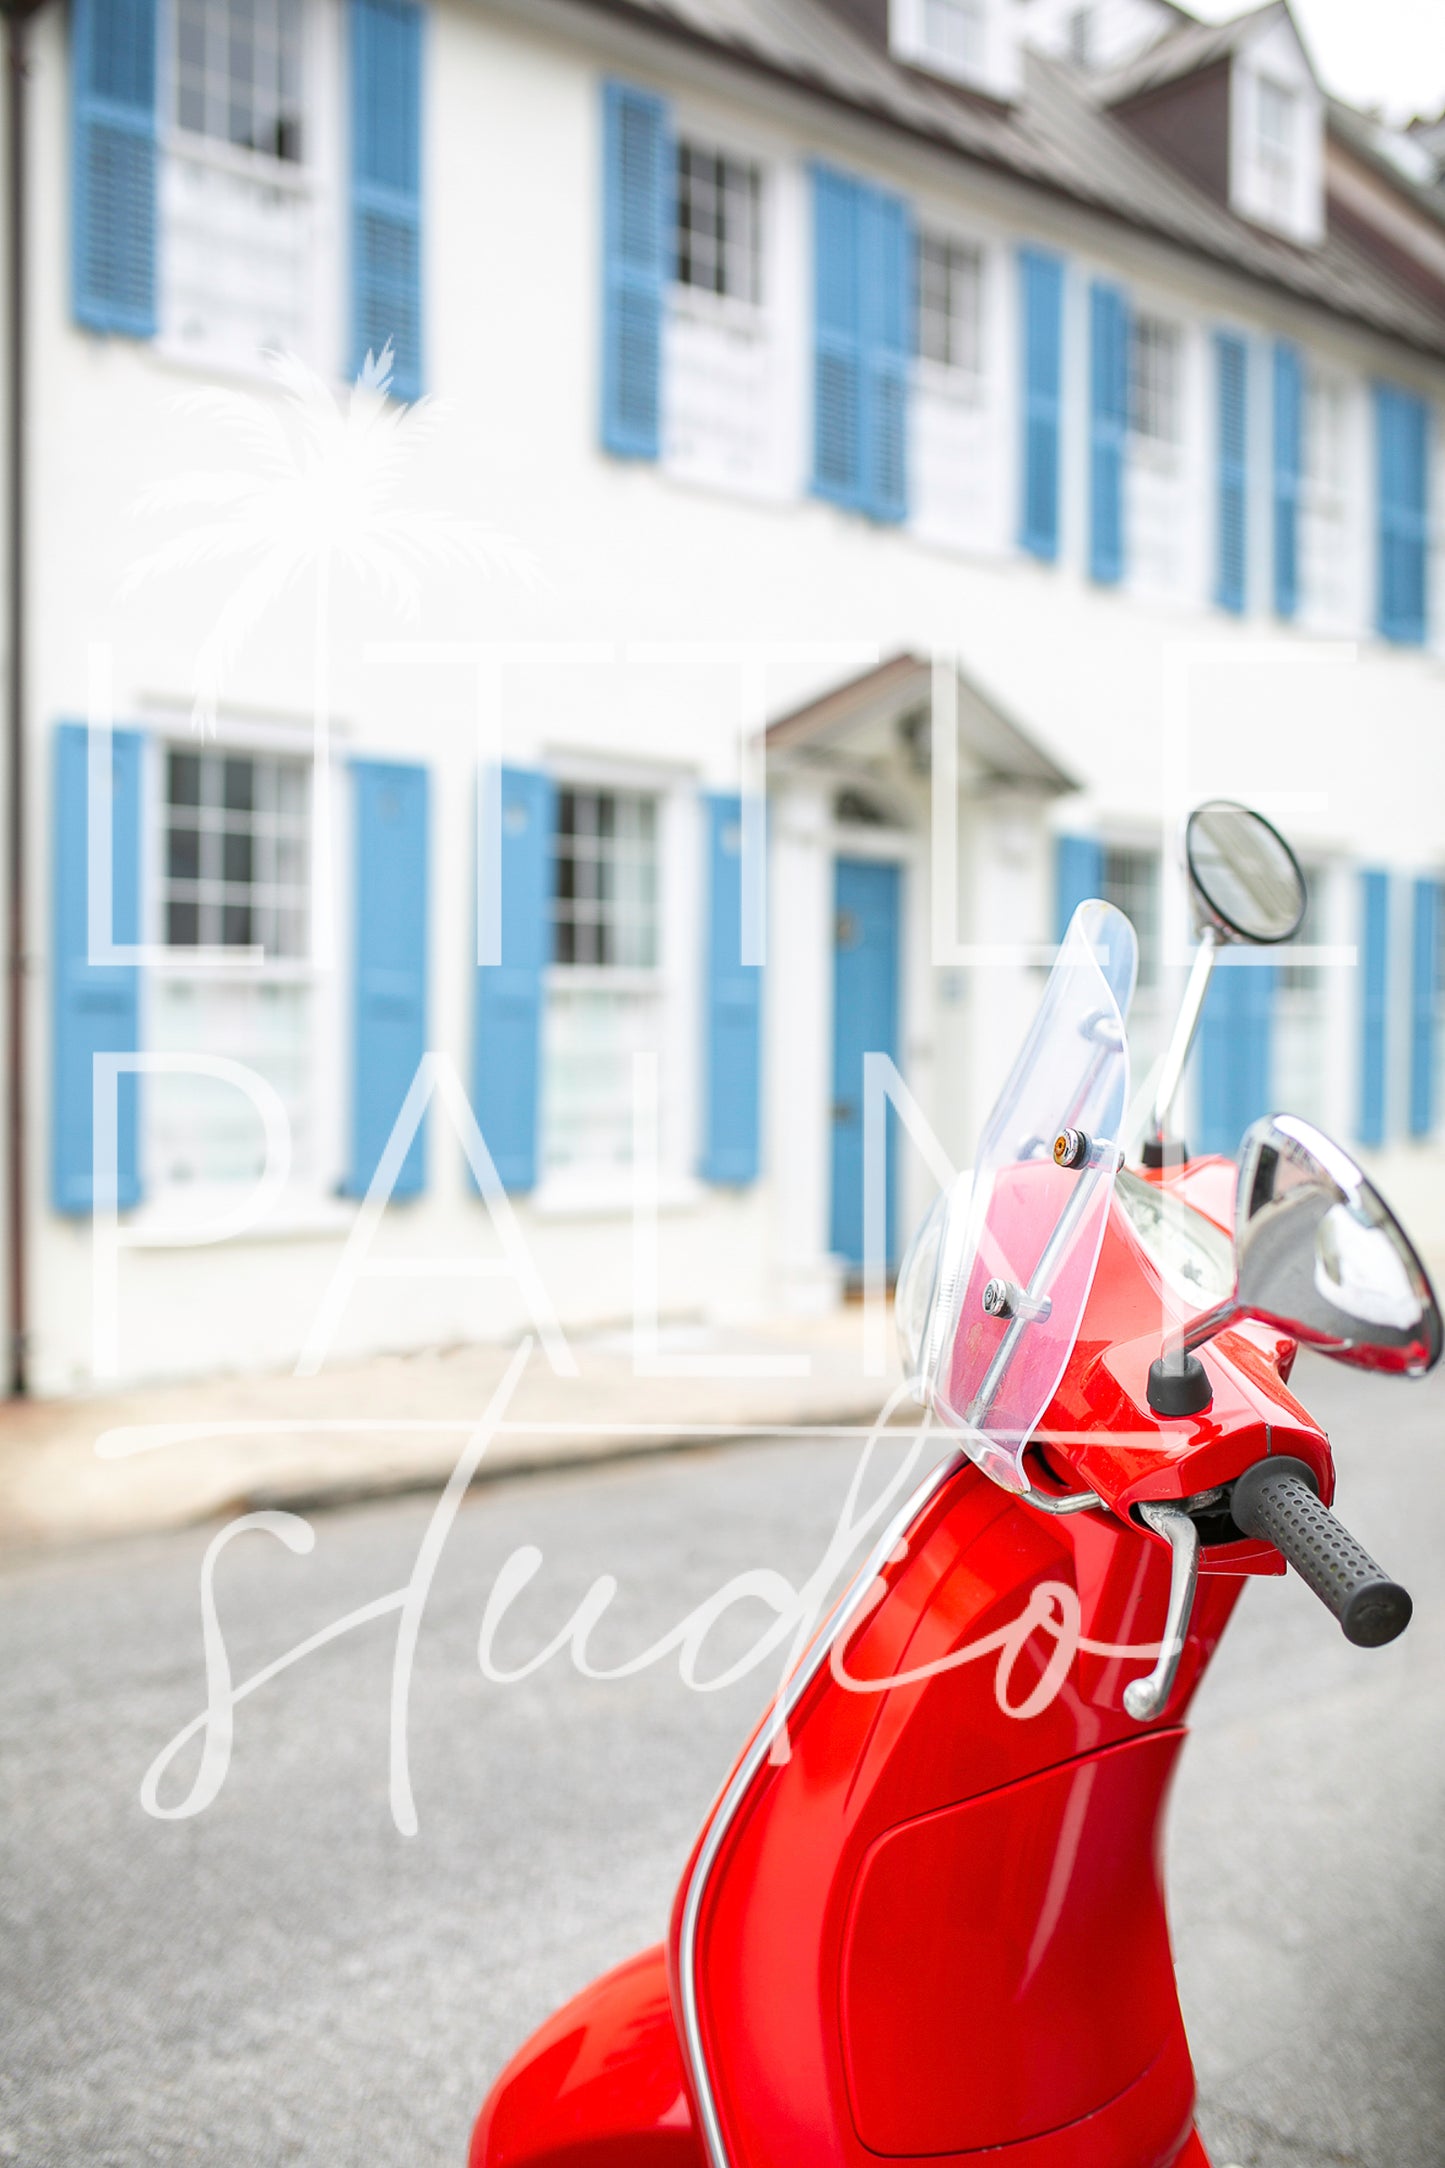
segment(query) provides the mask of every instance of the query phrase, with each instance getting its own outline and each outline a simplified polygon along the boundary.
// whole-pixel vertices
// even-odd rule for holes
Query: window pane
[[[249,810],[253,803],[255,780],[254,763],[247,759],[228,759],[224,762],[224,791],[223,802],[228,809]]]
[[[169,833],[167,856],[167,872],[172,878],[191,881],[199,877],[199,834],[191,827],[172,826]]]
[[[1130,344],[1130,421],[1134,433],[1162,444],[1176,444],[1180,437],[1180,343],[1177,325],[1141,314],[1133,317]]]
[[[660,1050],[662,998],[659,992],[576,985],[554,991],[548,1002],[544,1042],[542,1131],[544,1163],[549,1170],[579,1166],[591,1169],[626,1168],[632,1157],[632,1059],[637,1052]]]
[[[982,253],[976,246],[925,233],[920,236],[915,253],[915,351],[925,360],[978,375],[982,366]]]
[[[173,898],[167,905],[166,927],[168,944],[175,946],[195,946],[199,940],[199,917],[197,903]]]
[[[553,957],[557,963],[643,969],[654,968],[657,958],[656,803],[644,794],[603,791],[563,791],[559,796],[552,885]]]
[[[303,956],[310,907],[308,841],[305,824],[307,770],[304,761],[277,756],[247,756],[210,752],[194,754],[175,750],[168,754],[165,768],[169,807],[163,851],[163,916],[168,940],[179,945],[264,946],[269,955]]]
[[[303,105],[303,0],[193,0],[177,0],[174,16],[174,75],[177,123],[183,129],[229,142],[232,146],[294,161],[301,157]]]
[[[197,755],[172,752],[168,757],[167,791],[168,801],[175,805],[198,805],[200,801],[200,761]]]
[[[757,165],[685,142],[679,142],[676,161],[674,269],[678,284],[751,302],[760,298],[759,208],[761,200],[761,173]]]
[[[1143,992],[1157,983],[1159,946],[1159,863],[1157,854],[1144,850],[1110,847],[1104,851],[1103,896],[1133,921],[1139,944],[1138,988]]]
[[[222,873],[226,882],[249,884],[253,877],[253,837],[247,832],[227,832],[223,839]]]
[[[157,1051],[214,1053],[241,1062],[264,1077],[279,1094],[287,1115],[293,1147],[293,1168],[304,1176],[315,1163],[316,1137],[311,1091],[312,996],[305,986],[269,984],[251,977],[197,978],[171,971],[157,977],[152,1030]],[[265,1162],[265,1136],[255,1107],[225,1082],[187,1072],[160,1073],[148,1079],[144,1098],[148,1172],[161,1190],[255,1181]]]

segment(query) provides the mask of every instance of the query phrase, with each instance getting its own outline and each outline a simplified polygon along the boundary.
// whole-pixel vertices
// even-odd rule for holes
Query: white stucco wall
[[[1441,379],[1368,337],[1136,236],[898,143],[881,130],[590,17],[451,5],[432,10],[426,73],[426,340],[435,424],[399,487],[405,502],[497,526],[536,553],[535,586],[438,567],[410,624],[379,585],[338,573],[332,651],[335,746],[427,761],[433,776],[431,1040],[469,1073],[477,651],[504,647],[504,752],[520,764],[604,756],[696,785],[736,788],[740,684],[765,685],[745,713],[756,722],[900,649],[952,651],[1088,788],[1055,815],[1070,827],[1109,822],[1170,839],[1186,803],[1212,793],[1246,796],[1277,816],[1310,852],[1407,869],[1445,866],[1445,678],[1434,656],[1387,651],[1368,634],[1345,650],[1267,619],[1267,504],[1254,508],[1251,615],[1235,623],[1196,598],[1162,605],[1086,582],[1083,305],[1096,269],[1168,297],[1200,340],[1215,321],[1298,337],[1362,379],[1380,368],[1440,393]],[[710,111],[743,96],[752,131],[978,213],[993,232],[1061,247],[1070,261],[1062,563],[1046,568],[1005,552],[956,554],[803,498],[734,497],[605,457],[597,446],[599,75],[611,67]],[[34,26],[35,578],[31,682],[31,909],[42,952],[48,929],[48,736],[55,718],[86,714],[96,647],[118,719],[173,720],[189,703],[196,632],[226,597],[228,568],[204,565],[119,597],[136,554],[168,528],[134,511],[148,484],[184,471],[235,467],[238,445],[216,416],[186,407],[206,379],[149,348],[80,334],[69,322],[65,62],[59,10]],[[741,1196],[674,1184],[662,1233],[666,1314],[691,1319],[828,1299],[825,1137],[831,940],[827,808],[796,793],[780,800],[773,837],[765,1181]],[[337,1263],[352,1208],[333,1202],[211,1250],[156,1248],[125,1260],[121,1284],[122,1372],[131,1377],[293,1361]],[[1010,1056],[1031,979],[932,969],[916,909],[904,1039],[940,1133],[959,1153]],[[381,1280],[356,1292],[335,1335],[336,1355],[512,1333],[523,1307],[509,1282]],[[619,1203],[579,1215],[541,1195],[520,1204],[519,1223],[568,1326],[618,1322],[629,1310],[631,1224]],[[36,1384],[46,1391],[84,1385],[92,1377],[90,1235],[55,1218],[37,1177],[31,1199]],[[225,706],[228,729],[309,728],[314,604],[305,580],[272,607],[237,659]],[[1051,866],[1044,823],[976,825],[965,848],[975,921],[1049,935]],[[462,1258],[492,1239],[455,1144],[433,1120],[429,1194],[387,1216],[378,1251]],[[41,975],[32,986],[31,1086],[37,1167],[47,1156],[48,995]],[[1201,582],[1211,561],[1207,490],[1196,507]],[[927,890],[922,837],[910,843],[913,895]],[[807,339],[789,345],[806,400]],[[232,389],[275,404],[276,391],[241,379]]]

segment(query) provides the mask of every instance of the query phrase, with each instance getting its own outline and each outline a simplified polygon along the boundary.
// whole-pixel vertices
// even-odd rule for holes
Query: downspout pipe
[[[4,419],[6,484],[5,535],[8,643],[5,698],[5,1057],[6,1099],[4,1157],[6,1281],[6,1369],[9,1392],[21,1396],[28,1390],[27,1097],[26,769],[25,734],[27,564],[26,463],[28,329],[26,307],[28,20],[38,0],[5,0],[5,101],[7,168],[5,235],[6,398]]]

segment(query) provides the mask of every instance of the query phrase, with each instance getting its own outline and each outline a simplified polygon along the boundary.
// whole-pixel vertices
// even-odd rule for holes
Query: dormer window
[[[1227,23],[1208,27],[1184,15],[1141,52],[1113,69],[1105,94],[1111,111],[1154,150],[1239,216],[1308,248],[1324,239],[1325,97],[1286,0],[1251,9]]]
[[[1295,91],[1263,75],[1258,79],[1256,113],[1256,155],[1263,192],[1275,220],[1286,221],[1290,218],[1296,192],[1298,101]]]
[[[1019,33],[1012,0],[889,0],[889,47],[897,58],[992,97],[1005,100],[1017,95],[1020,79]]]
[[[923,41],[927,55],[943,73],[976,74],[982,67],[985,55],[985,11],[983,0],[923,0]]]

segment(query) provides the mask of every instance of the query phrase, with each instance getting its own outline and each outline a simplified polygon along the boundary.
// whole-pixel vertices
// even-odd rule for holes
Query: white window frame
[[[1002,100],[1017,96],[1022,80],[1021,32],[1011,0],[955,0],[960,13],[974,16],[979,30],[976,52],[967,57],[944,50],[930,31],[930,0],[889,0],[889,47],[895,57],[944,78]]]
[[[1307,628],[1336,633],[1353,631],[1359,623],[1359,566],[1361,543],[1369,528],[1365,495],[1361,488],[1356,442],[1360,432],[1359,387],[1344,370],[1309,354],[1304,363],[1301,427],[1299,516],[1302,528],[1296,538],[1300,561],[1299,618]],[[1310,581],[1305,536],[1312,543],[1321,524],[1332,530],[1341,600],[1333,609]],[[1316,403],[1322,392],[1336,405],[1337,429],[1337,473],[1327,480],[1317,471],[1312,457],[1317,441]]]
[[[341,0],[304,0],[302,158],[281,160],[181,128],[176,117],[175,51],[176,23],[174,0],[160,0],[157,28],[157,128],[158,170],[157,241],[158,349],[165,358],[206,373],[254,378],[266,374],[265,355],[250,344],[197,342],[182,337],[177,329],[168,176],[179,164],[284,193],[305,205],[308,226],[302,296],[304,331],[297,355],[324,377],[343,372],[344,252],[341,246],[344,41]]]
[[[990,223],[959,212],[944,200],[924,196],[914,202],[917,230],[955,247],[977,252],[980,269],[980,365],[976,371],[937,362],[918,354],[914,323],[909,326],[911,382],[909,459],[911,471],[909,529],[922,540],[962,555],[994,558],[1011,554],[1016,546],[1016,450],[1019,361],[1017,313],[1011,296],[1012,238]],[[987,515],[975,532],[967,533],[928,511],[920,499],[923,453],[918,440],[920,411],[927,403],[988,424],[993,469],[984,480]]]
[[[670,767],[593,758],[565,751],[544,762],[558,793],[568,788],[648,795],[656,800],[658,952],[655,967],[641,971],[623,967],[557,964],[551,954],[552,837],[548,846],[548,960],[543,973],[543,1002],[549,1006],[556,990],[570,986],[643,987],[657,997],[661,1019],[659,1038],[659,1201],[665,1209],[691,1204],[702,1194],[694,1172],[698,1156],[701,1016],[698,958],[702,956],[706,879],[704,813],[695,778]],[[539,1181],[530,1203],[543,1216],[619,1216],[632,1210],[635,1195],[631,1168],[546,1165],[546,1077],[539,1092]],[[542,1033],[543,1060],[546,1056],[547,1029],[544,1015]]]
[[[681,102],[673,117],[674,140],[758,168],[758,295],[755,301],[684,284],[675,275],[676,223],[668,237],[668,270],[664,299],[661,470],[673,480],[715,491],[773,502],[793,500],[806,487],[810,420],[808,367],[811,275],[808,265],[809,230],[802,195],[802,175],[789,146],[705,105]],[[731,469],[706,443],[678,444],[672,431],[681,347],[694,340],[714,343],[722,360],[731,346],[748,346],[756,356],[767,386],[766,443],[761,458],[746,470]]]
[[[298,1233],[333,1234],[352,1217],[338,1195],[347,1165],[348,1076],[351,1041],[347,939],[339,939],[330,961],[311,955],[255,963],[221,960],[216,951],[171,947],[165,938],[163,853],[167,831],[166,754],[193,749],[189,717],[161,710],[147,717],[142,793],[141,894],[145,967],[140,976],[140,1050],[154,1049],[156,988],[160,980],[182,978],[213,983],[224,978],[306,986],[310,991],[309,1096],[314,1147],[310,1165],[292,1168],[284,1196],[265,1219],[241,1231],[244,1238],[260,1240]],[[139,1154],[143,1203],[134,1218],[135,1230],[164,1247],[164,1236],[236,1211],[252,1185],[245,1183],[167,1185],[160,1179],[148,1126],[142,1078]],[[245,757],[286,756],[304,760],[311,769],[312,810],[309,879],[314,904],[316,879],[327,871],[316,848],[314,735],[304,726],[226,719],[216,739],[194,740],[194,750]],[[333,925],[350,925],[343,808],[336,785],[339,762],[333,752],[329,847]]]
[[[668,283],[680,302],[698,302],[744,325],[766,317],[771,284],[771,268],[768,258],[770,173],[767,160],[730,142],[718,140],[714,132],[686,125],[677,127],[673,147],[676,155],[688,150],[747,170],[757,178],[752,212],[753,290],[750,294],[728,293],[680,279],[677,268],[681,194],[680,184],[676,185]]]
[[[1200,606],[1212,590],[1212,531],[1207,466],[1213,439],[1212,375],[1205,356],[1206,327],[1196,310],[1169,293],[1150,289],[1131,296],[1129,336],[1127,453],[1124,480],[1125,526],[1125,580],[1130,593],[1146,603],[1172,608]],[[1137,426],[1136,383],[1138,325],[1155,325],[1170,335],[1173,352],[1173,436],[1144,434]],[[1170,502],[1169,527],[1177,539],[1177,556],[1171,568],[1162,569],[1144,553],[1144,514],[1166,493]]]
[[[1151,306],[1131,310],[1129,328],[1129,366],[1128,421],[1131,458],[1140,459],[1173,478],[1178,478],[1184,470],[1188,416],[1186,326],[1179,318]],[[1169,432],[1140,428],[1137,398],[1141,346],[1145,333],[1156,354],[1162,347],[1170,352],[1173,381],[1169,388],[1172,428]]]
[[[922,217],[917,222],[915,254],[915,288],[910,298],[915,376],[931,388],[976,405],[986,402],[990,386],[990,358],[991,314],[996,303],[990,247],[983,237]],[[963,255],[972,255],[977,265],[977,322],[975,328],[977,351],[973,362],[943,361],[923,353],[918,335],[918,319],[921,309],[919,287],[925,243]]]
[[[1281,223],[1292,219],[1300,180],[1304,102],[1296,86],[1283,83],[1264,70],[1255,76],[1254,115],[1251,152],[1260,183],[1262,195],[1271,216]],[[1266,132],[1265,119],[1271,109],[1287,122],[1282,136],[1278,138]]]

